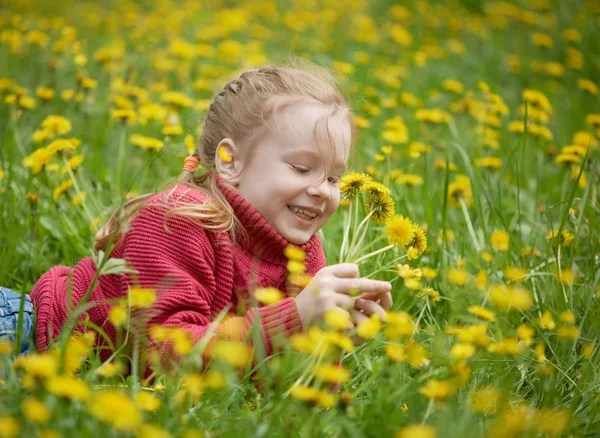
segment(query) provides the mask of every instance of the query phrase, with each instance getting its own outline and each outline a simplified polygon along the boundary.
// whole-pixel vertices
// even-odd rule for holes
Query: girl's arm
[[[139,212],[130,229],[124,236],[123,255],[137,272],[135,278],[130,277],[122,283],[122,294],[126,296],[129,286],[138,286],[156,290],[157,299],[152,308],[144,311],[147,321],[146,328],[157,325],[183,328],[190,333],[194,344],[204,337],[212,326],[214,334],[206,351],[210,352],[216,342],[225,339],[233,341],[246,341],[254,324],[260,332],[266,355],[271,354],[275,337],[286,337],[303,329],[294,299],[287,298],[273,305],[250,309],[244,316],[230,317],[218,324],[211,323],[214,317],[231,302],[234,275],[231,248],[216,241],[215,234],[207,232],[201,227],[186,217],[171,215],[165,221],[164,208],[147,207]],[[158,349],[163,363],[173,358],[173,351],[168,346]]]

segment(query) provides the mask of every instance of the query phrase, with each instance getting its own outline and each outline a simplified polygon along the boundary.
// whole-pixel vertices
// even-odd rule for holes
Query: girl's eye
[[[340,178],[335,176],[331,177],[329,177],[328,180],[331,184],[336,185],[338,185],[340,181]]]
[[[292,167],[296,172],[301,173],[308,173],[310,170],[308,168],[299,166],[292,165]]]

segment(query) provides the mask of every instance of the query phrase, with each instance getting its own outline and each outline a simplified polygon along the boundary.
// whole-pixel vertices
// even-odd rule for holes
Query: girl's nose
[[[331,199],[331,191],[327,179],[321,180],[315,181],[312,185],[308,187],[307,192],[309,195],[326,199]]]

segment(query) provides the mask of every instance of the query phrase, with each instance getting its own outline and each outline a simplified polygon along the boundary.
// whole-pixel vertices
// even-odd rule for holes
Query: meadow
[[[374,317],[350,330],[346,321],[331,314],[326,322],[282,342],[275,356],[254,361],[247,343],[225,342],[206,359],[206,341],[193,345],[184,331],[153,327],[148,331],[156,342],[171,342],[181,359],[175,367],[146,379],[134,351],[143,350],[146,342],[134,310],[152,305],[152,291],[132,289],[127,301],[116,303],[109,320],[127,336],[104,364],[93,347],[102,330],[85,323],[84,333],[65,331],[49,351],[12,359],[13,344],[0,340],[0,437],[122,436],[153,437],[301,436],[430,438],[435,437],[600,437],[600,260],[599,159],[600,123],[600,2],[544,0],[278,1],[129,0],[125,1],[19,0],[0,5],[0,285],[27,294],[40,276],[53,265],[72,265],[93,253],[101,275],[126,271],[124,263],[93,252],[94,233],[127,198],[158,190],[180,174],[184,158],[195,149],[201,121],[214,93],[239,71],[298,56],[333,70],[353,105],[359,136],[351,168],[340,184],[344,203],[320,233],[329,263],[358,262],[362,276],[391,280],[394,303],[385,322]],[[290,250],[290,281],[302,282],[302,254]],[[258,290],[255,298],[264,304],[280,299],[276,290]],[[70,311],[72,321],[85,319],[86,302]],[[343,369],[335,365],[342,354]]]

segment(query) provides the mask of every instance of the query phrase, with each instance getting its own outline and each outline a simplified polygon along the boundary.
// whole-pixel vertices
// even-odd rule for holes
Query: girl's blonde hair
[[[297,57],[289,62],[289,66],[268,66],[246,71],[229,81],[219,93],[215,95],[203,121],[200,141],[193,155],[200,161],[207,172],[200,176],[194,176],[193,172],[185,171],[175,180],[166,185],[171,189],[162,200],[166,209],[165,222],[171,214],[182,215],[200,223],[205,229],[230,233],[234,240],[236,231],[241,228],[232,208],[220,190],[214,177],[216,149],[222,139],[229,138],[246,153],[251,153],[253,148],[268,131],[270,123],[279,112],[293,105],[304,103],[315,103],[323,105],[330,109],[326,116],[325,125],[327,127],[329,118],[335,115],[341,115],[347,119],[351,129],[351,147],[356,140],[357,130],[349,104],[339,89],[337,81],[329,71]],[[149,193],[130,200],[123,205],[95,235],[94,250],[105,250],[111,241],[117,244],[136,214],[155,193]],[[201,204],[177,203],[171,196],[179,184],[186,184],[190,190],[196,190],[207,195],[207,201]],[[328,128],[327,139],[333,144]]]

